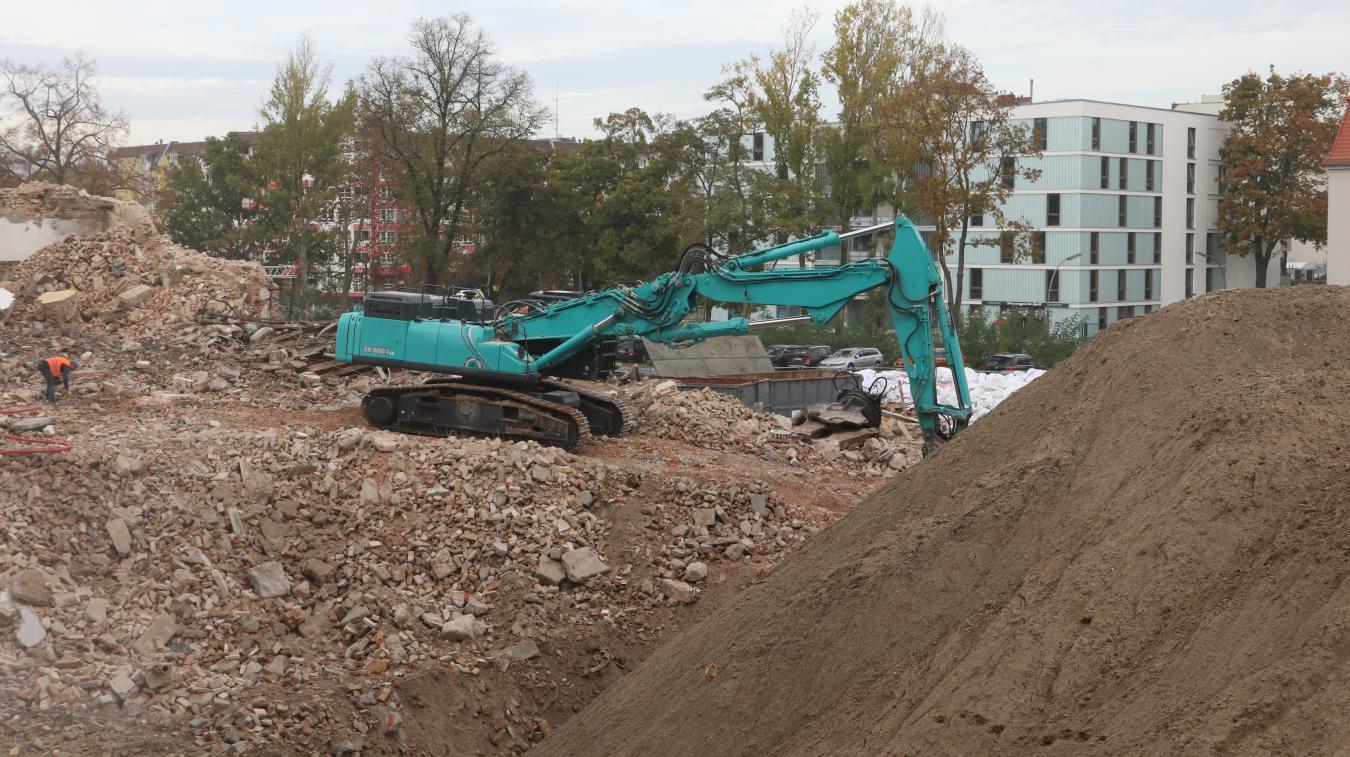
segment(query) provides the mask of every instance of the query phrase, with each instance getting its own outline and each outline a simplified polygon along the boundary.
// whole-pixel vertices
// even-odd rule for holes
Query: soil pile
[[[933,458],[901,475],[710,618],[680,634],[540,746],[542,755],[773,755],[1094,754],[1337,754],[1350,738],[1350,402],[1349,288],[1299,287],[1291,290],[1222,292],[1114,325],[1053,371],[1021,390]]]

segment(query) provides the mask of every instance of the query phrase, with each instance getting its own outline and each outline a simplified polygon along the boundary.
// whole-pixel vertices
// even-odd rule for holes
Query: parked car
[[[784,365],[785,353],[790,350],[799,348],[799,345],[771,345],[766,348],[766,353],[772,364],[776,367],[781,367]]]
[[[815,367],[832,354],[831,348],[826,345],[795,347],[784,351],[783,367]]]
[[[645,343],[641,337],[623,337],[618,339],[616,347],[616,356],[619,361],[630,363],[640,363],[647,362],[649,358]]]
[[[837,351],[819,364],[821,369],[852,370],[858,368],[870,368],[880,366],[884,358],[878,349],[870,348],[845,348]]]
[[[982,367],[985,372],[1009,372],[1041,367],[1033,361],[1030,355],[1023,353],[999,353],[992,356],[985,361]]]

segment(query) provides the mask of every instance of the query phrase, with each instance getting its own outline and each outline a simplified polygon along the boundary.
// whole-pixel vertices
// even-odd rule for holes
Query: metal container
[[[760,403],[767,410],[785,415],[812,404],[834,401],[840,389],[836,385],[837,372],[812,369],[791,371],[738,374],[712,377],[684,378],[676,379],[681,390],[705,388],[735,397],[748,406]]]

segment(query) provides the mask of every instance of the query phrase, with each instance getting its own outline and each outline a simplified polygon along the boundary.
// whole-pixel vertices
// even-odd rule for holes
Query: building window
[[[1153,220],[1153,226],[1156,228],[1161,228],[1162,224],[1162,197],[1154,197]]]
[[[1162,238],[1161,233],[1156,233],[1152,235],[1153,237],[1153,252],[1150,263],[1156,265],[1161,263],[1161,256]]]
[[[1098,308],[1098,318],[1097,323],[1098,331],[1104,330],[1107,326],[1108,320],[1108,315],[1107,310],[1109,309],[1102,307],[1104,308]]]
[[[1185,265],[1193,265],[1194,261],[1194,257],[1195,233],[1187,233],[1185,243]]]
[[[1196,157],[1196,143],[1197,131],[1195,127],[1190,127],[1187,131],[1187,158],[1194,160]]]
[[[397,239],[397,232],[391,231],[380,231],[377,235],[377,241],[381,244],[390,245],[396,243]]]
[[[1100,159],[1101,172],[1100,187],[1102,189],[1109,189],[1110,158],[1106,156],[1102,156]]]
[[[1205,291],[1210,292],[1215,291],[1215,273],[1217,269],[1213,268],[1205,268]]]
[[[1099,261],[1099,232],[1090,232],[1089,249],[1089,264],[1096,265]]]
[[[1059,291],[1058,270],[1046,270],[1046,302],[1058,302],[1060,298]]]
[[[1152,155],[1156,154],[1155,145],[1156,143],[1155,138],[1156,124],[1150,123],[1146,125],[1146,150],[1147,154]]]
[[[1188,268],[1185,272],[1185,298],[1190,300],[1194,295],[1194,270]]]
[[[1093,117],[1091,124],[1091,150],[1101,150],[1101,119],[1097,117]]]
[[[977,151],[983,148],[986,129],[985,121],[974,121],[971,125],[971,138],[972,144]]]
[[[1152,192],[1155,191],[1155,169],[1156,161],[1145,161],[1146,167],[1146,191]]]
[[[1195,220],[1194,216],[1195,210],[1195,202],[1194,198],[1188,198],[1186,201],[1186,229],[1195,229]]]
[[[1033,232],[1032,240],[1031,261],[1034,264],[1044,264],[1046,257],[1047,234],[1043,231]]]
[[[972,299],[982,299],[982,275],[983,269],[979,268],[973,268],[970,270],[969,285],[969,297]]]
[[[984,214],[975,214],[970,217],[970,226],[975,227],[984,227]]]
[[[1187,163],[1187,169],[1186,190],[1188,194],[1195,194],[1196,164],[1194,163]]]
[[[1117,271],[1117,301],[1126,301],[1126,271],[1122,269]]]
[[[1124,228],[1128,226],[1128,217],[1127,210],[1128,198],[1125,194],[1118,196],[1118,223],[1119,227]]]
[[[1133,154],[1137,153],[1138,131],[1138,122],[1130,121],[1128,129],[1128,152]]]
[[[1099,302],[1099,297],[1098,287],[1099,273],[1097,270],[1091,270],[1089,273],[1089,302]]]
[[[392,199],[393,195],[391,188],[387,186],[382,186],[379,190],[379,196],[381,200],[388,201]]]
[[[1119,176],[1118,174],[1118,189],[1123,190],[1127,190],[1128,180],[1128,160],[1125,158],[1120,158],[1118,161]]]
[[[755,132],[752,139],[752,161],[763,161],[765,152],[765,134],[762,132]]]
[[[1217,193],[1222,195],[1225,191],[1226,175],[1226,166],[1221,164],[1220,163],[1216,176]]]
[[[1000,235],[1000,262],[1004,264],[1011,264],[1016,262],[1015,235],[1013,231],[1003,231]]]
[[[378,212],[378,218],[381,222],[394,223],[398,221],[398,210],[395,208],[381,208]]]
[[[1220,251],[1220,236],[1218,232],[1209,232],[1206,236],[1206,245],[1207,263],[1217,265],[1219,262],[1218,258]]]
[[[1138,236],[1134,233],[1126,233],[1127,247],[1127,265],[1133,265],[1136,263],[1136,238]]]
[[[1033,121],[1033,137],[1035,149],[1039,151],[1043,151],[1047,149],[1048,141],[1047,122],[1047,118],[1035,118]]]
[[[1146,270],[1144,273],[1144,299],[1150,301],[1154,299],[1153,270]]]
[[[1016,168],[1016,159],[1011,157],[1004,157],[1001,162],[1001,176],[1003,187],[1009,189],[1014,188]]]
[[[1060,226],[1060,205],[1061,195],[1057,193],[1052,193],[1047,195],[1047,215],[1046,226]]]

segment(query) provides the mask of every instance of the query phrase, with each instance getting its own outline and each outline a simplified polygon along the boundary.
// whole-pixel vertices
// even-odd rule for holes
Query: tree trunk
[[[1254,239],[1254,245],[1255,250],[1254,255],[1256,259],[1255,284],[1256,288],[1267,288],[1267,271],[1269,262],[1271,255],[1271,251],[1264,243],[1264,238],[1259,236]]]
[[[954,297],[955,308],[949,313],[952,325],[959,323],[958,319],[963,290],[965,269],[965,254],[968,237],[969,225],[969,214],[966,214],[963,219],[958,244],[957,272]]]

